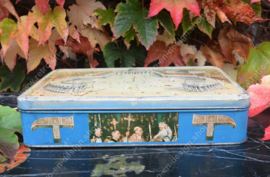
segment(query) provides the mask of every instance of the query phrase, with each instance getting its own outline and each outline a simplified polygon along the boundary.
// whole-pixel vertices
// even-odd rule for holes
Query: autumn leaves
[[[56,54],[57,50],[55,44],[57,40],[62,39],[64,46],[59,48],[66,52],[70,46],[74,52],[87,54],[88,57],[93,68],[99,64],[92,59],[93,49],[98,42],[103,50],[105,44],[110,41],[109,35],[101,28],[95,27],[97,20],[95,16],[91,16],[94,12],[95,9],[106,9],[104,5],[99,2],[95,2],[95,0],[85,1],[87,0],[77,0],[77,4],[70,6],[68,12],[69,22],[65,21],[67,16],[65,10],[61,8],[64,2],[59,0],[56,2],[61,6],[57,6],[52,10],[47,1],[40,1],[36,0],[37,5],[33,7],[27,16],[22,16],[18,19],[17,23],[11,19],[4,17],[0,24],[0,28],[2,49],[2,57],[9,68],[12,71],[16,64],[17,54],[26,59],[28,72],[29,72],[36,68],[42,59],[53,69],[55,69],[56,63]],[[1,0],[0,8],[5,8],[7,12],[11,12],[17,16],[13,6],[9,1]],[[74,40],[77,42],[70,42]],[[58,41],[59,44],[62,43]]]
[[[231,63],[233,67],[238,67],[236,62],[243,64],[244,62],[249,63],[248,59],[250,55],[250,47],[254,47],[252,42],[249,36],[241,34],[233,27],[238,21],[249,25],[256,21],[261,22],[266,20],[259,16],[261,12],[260,1],[253,0],[250,5],[250,0],[232,0],[228,1],[220,0],[152,0],[149,2],[137,0],[127,0],[107,9],[101,2],[93,0],[77,0],[76,4],[66,5],[64,10],[64,0],[56,0],[53,9],[49,6],[49,0],[35,0],[36,4],[27,15],[19,17],[9,0],[0,0],[0,9],[2,9],[0,16],[0,27],[2,51],[2,57],[11,71],[16,64],[17,54],[27,60],[27,70],[29,72],[36,68],[42,59],[53,69],[55,69],[57,60],[56,53],[58,48],[68,56],[71,50],[74,53],[82,53],[87,55],[91,67],[95,67],[100,64],[92,57],[95,50],[103,52],[103,56],[108,67],[114,67],[117,59],[122,67],[134,67],[136,62],[143,66],[147,66],[155,61],[159,60],[159,66],[168,66],[173,63],[182,66],[188,65],[190,59],[198,61],[196,65],[204,65],[206,60],[215,66],[222,68],[225,62]],[[204,45],[197,49],[195,46],[189,46],[180,42],[175,43],[177,38],[185,39],[189,39],[190,35],[195,32],[200,35],[208,36],[209,41],[203,41]],[[212,34],[215,29],[220,28],[222,23],[226,23],[227,27],[222,28],[214,38]],[[7,18],[10,12],[18,21]],[[244,67],[239,73],[244,72],[247,68]]]

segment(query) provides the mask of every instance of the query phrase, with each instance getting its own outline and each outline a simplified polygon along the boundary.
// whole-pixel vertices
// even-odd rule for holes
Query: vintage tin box
[[[151,146],[226,144],[240,143],[246,141],[248,110],[250,103],[250,96],[238,84],[233,81],[221,70],[215,67],[169,67],[167,68],[139,68],[87,69],[57,70],[52,72],[18,97],[18,108],[21,113],[24,141],[27,146],[42,147],[85,146]]]

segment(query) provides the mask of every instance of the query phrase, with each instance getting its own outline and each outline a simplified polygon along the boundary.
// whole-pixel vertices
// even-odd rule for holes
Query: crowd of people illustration
[[[170,113],[166,114],[162,113],[162,119],[158,117],[156,113],[145,113],[141,114],[137,113],[133,114],[125,113],[121,113],[119,122],[115,114],[90,114],[88,119],[90,132],[90,141],[93,143],[99,143],[106,142],[110,143],[123,142],[163,142],[178,141],[178,113]]]

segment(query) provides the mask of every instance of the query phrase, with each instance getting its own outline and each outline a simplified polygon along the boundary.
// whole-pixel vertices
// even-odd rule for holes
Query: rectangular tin
[[[250,104],[250,95],[221,70],[215,67],[168,67],[166,68],[135,68],[91,69],[74,69],[70,70],[64,69],[53,71],[18,97],[18,107],[21,114],[25,145],[36,147],[88,146],[158,146],[221,144],[232,144],[241,143],[246,140],[248,111]]]

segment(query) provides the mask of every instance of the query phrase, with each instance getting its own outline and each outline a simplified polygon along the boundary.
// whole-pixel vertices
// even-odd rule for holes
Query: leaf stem
[[[65,64],[71,68],[75,68],[71,66],[68,62],[61,59],[57,58],[57,60]]]
[[[199,43],[203,45],[208,45],[198,40],[193,38],[188,38]]]
[[[144,0],[142,0],[142,8],[144,8]]]

